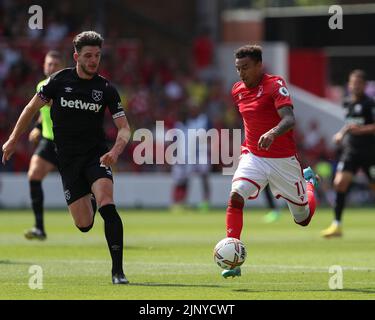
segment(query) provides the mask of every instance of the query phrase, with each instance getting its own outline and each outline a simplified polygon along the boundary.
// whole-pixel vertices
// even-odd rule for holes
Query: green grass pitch
[[[246,209],[242,238],[248,250],[247,259],[242,269],[242,277],[233,279],[222,279],[220,268],[214,264],[212,254],[213,248],[218,241],[225,237],[225,210],[213,210],[205,214],[190,210],[176,214],[166,211],[120,210],[124,225],[125,248],[124,252],[125,272],[131,284],[126,286],[112,286],[110,275],[110,259],[104,235],[102,218],[97,214],[94,228],[88,233],[82,233],[74,227],[73,221],[67,211],[47,211],[45,221],[48,238],[45,242],[25,240],[22,233],[33,224],[33,217],[30,210],[18,211],[0,211],[0,299],[120,299],[143,300],[197,300],[316,299],[375,299],[375,209],[347,209],[344,218],[344,237],[340,239],[323,240],[319,234],[320,230],[328,226],[332,218],[332,210],[319,208],[310,226],[303,228],[294,223],[289,212],[284,209],[281,219],[272,224],[265,224],[262,219],[266,211],[258,209]],[[31,289],[28,284],[32,275],[28,269],[33,265],[41,266],[43,271],[43,289]],[[329,287],[330,277],[338,274],[328,272],[332,265],[342,266],[343,289],[333,290]]]

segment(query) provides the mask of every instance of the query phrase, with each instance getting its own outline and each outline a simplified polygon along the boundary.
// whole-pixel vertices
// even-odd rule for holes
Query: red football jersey
[[[264,74],[259,84],[253,88],[247,88],[243,81],[236,82],[233,86],[232,91],[232,96],[235,103],[238,107],[243,119],[245,134],[245,140],[242,147],[248,148],[256,156],[272,158],[283,158],[292,156],[296,154],[296,145],[294,139],[294,132],[291,130],[275,139],[268,150],[258,150],[258,144],[259,138],[265,133],[276,126],[280,122],[281,118],[276,110],[287,105],[292,106],[292,102],[285,82],[280,76]]]

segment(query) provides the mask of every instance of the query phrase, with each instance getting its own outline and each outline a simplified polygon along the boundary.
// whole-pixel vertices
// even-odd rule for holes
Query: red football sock
[[[314,191],[314,186],[311,182],[307,182],[307,188],[308,202],[310,211],[310,215],[311,217],[314,215],[316,207],[316,201]]]
[[[242,230],[243,224],[243,211],[244,203],[236,200],[230,199],[228,205],[226,213],[226,223],[227,237],[231,237],[235,238],[240,239],[240,235]]]
[[[298,223],[299,224],[303,226],[307,226],[310,222],[315,212],[316,206],[316,201],[314,191],[314,186],[311,182],[307,182],[307,192],[309,209],[310,213],[309,212],[309,217],[303,221]]]

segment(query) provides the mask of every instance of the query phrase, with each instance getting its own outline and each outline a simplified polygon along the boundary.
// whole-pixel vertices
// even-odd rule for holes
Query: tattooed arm
[[[278,114],[280,115],[281,119],[277,126],[276,126],[261,136],[258,142],[258,149],[263,149],[268,150],[275,138],[279,136],[284,134],[293,128],[295,124],[295,119],[292,106],[285,106],[278,109]]]

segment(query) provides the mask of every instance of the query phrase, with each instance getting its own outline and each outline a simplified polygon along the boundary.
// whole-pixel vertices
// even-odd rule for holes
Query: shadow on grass
[[[30,265],[34,263],[28,262],[17,261],[5,260],[0,260],[0,265]]]
[[[375,294],[375,288],[371,288],[355,289],[346,288],[346,289],[333,290],[329,289],[314,289],[308,290],[310,289],[304,290],[292,290],[292,292],[334,292],[338,293],[343,292],[349,292],[356,293],[371,294],[371,293]],[[270,289],[261,290],[243,289],[237,289],[232,291],[239,292],[256,293],[275,292],[291,292],[291,290]]]
[[[216,288],[220,288],[223,287],[219,285],[215,285],[193,284],[180,284],[176,283],[172,284],[166,283],[131,283],[128,285],[135,286],[141,286],[160,287],[199,287]]]

